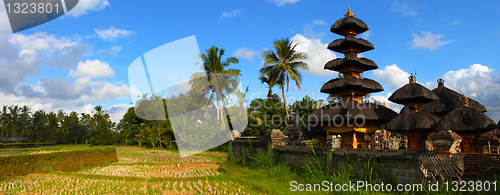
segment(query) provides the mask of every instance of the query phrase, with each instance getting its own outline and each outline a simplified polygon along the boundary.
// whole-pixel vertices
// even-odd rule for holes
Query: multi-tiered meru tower
[[[342,138],[342,147],[347,148],[368,148],[365,133],[370,133],[380,128],[380,125],[389,121],[393,118],[397,116],[397,113],[383,106],[376,104],[367,102],[363,102],[363,98],[370,93],[383,91],[382,87],[377,81],[359,77],[365,71],[377,69],[378,67],[373,61],[365,58],[359,58],[357,54],[374,49],[373,45],[369,41],[355,37],[368,30],[367,25],[362,21],[354,16],[349,7],[344,18],[337,20],[331,27],[331,32],[344,36],[346,38],[335,40],[329,44],[328,49],[344,54],[345,58],[339,58],[329,61],[323,68],[341,73],[341,77],[329,81],[322,86],[321,92],[333,95],[339,97],[342,101],[333,103],[329,105],[313,111],[308,117],[310,128],[305,133],[317,137],[320,141],[320,146],[326,138],[333,134],[340,134]]]

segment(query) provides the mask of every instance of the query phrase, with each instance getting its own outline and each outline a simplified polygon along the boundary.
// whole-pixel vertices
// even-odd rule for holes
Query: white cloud
[[[87,12],[91,10],[94,11],[98,11],[103,9],[108,6],[109,6],[109,4],[108,0],[80,0],[76,6],[66,14],[70,15],[74,17],[75,17],[86,14]]]
[[[378,69],[373,71],[372,77],[376,80],[378,80],[381,84],[389,86],[391,90],[395,90],[401,87],[409,82],[408,77],[411,75],[401,69],[395,64],[392,65],[384,67],[384,69]]]
[[[34,75],[39,74],[45,64],[55,68],[64,69],[76,66],[79,60],[90,51],[91,46],[80,42],[82,38],[78,37],[74,38],[60,37],[44,32],[37,32],[31,35],[17,34],[4,34],[0,35],[0,66],[0,72],[5,73],[0,79],[0,90],[12,91],[20,82],[24,81]]]
[[[500,120],[500,73],[493,73],[493,71],[490,67],[479,64],[474,64],[468,67],[470,68],[461,69],[454,71],[449,71],[445,73],[442,77],[445,81],[445,86],[458,92],[459,93],[463,93],[469,97],[473,97],[477,101],[482,104],[487,108],[488,112],[484,113],[486,114],[496,121]]]
[[[123,116],[128,110],[131,106],[132,105],[124,104],[115,104],[113,105],[112,105],[106,109],[110,116],[110,119],[114,122],[118,123],[123,117]]]
[[[107,41],[114,41],[119,38],[129,36],[135,33],[132,31],[127,30],[117,29],[113,26],[112,26],[108,29],[94,29],[98,36],[100,38]]]
[[[398,113],[400,112],[403,107],[403,105],[397,104],[390,101],[388,99],[392,94],[392,92],[388,92],[385,96],[383,95],[371,95],[370,97],[374,99],[383,104],[385,103],[386,106],[391,109]]]
[[[241,48],[237,50],[234,55],[235,57],[239,57],[244,58],[250,60],[252,60],[254,57],[255,56],[259,54],[258,52],[251,50],[246,49],[248,48]]]
[[[442,46],[454,41],[455,40],[443,41],[439,40],[445,36],[446,35],[434,34],[430,32],[422,32],[423,36],[421,37],[416,34],[413,34],[413,41],[409,44],[414,48],[424,48],[432,50],[436,50]]]
[[[288,4],[293,4],[298,2],[299,1],[301,0],[268,0],[268,2],[276,3],[278,6],[282,6]]]
[[[370,31],[367,31],[365,32],[361,34],[360,33],[360,37],[364,39],[367,39],[372,35],[374,34]]]
[[[79,77],[96,78],[100,78],[113,77],[115,73],[111,68],[108,63],[104,62],[102,62],[96,59],[92,61],[88,60],[84,62],[80,61],[77,67],[76,66],[76,71],[74,70],[70,70],[69,75],[69,76],[74,77]]]
[[[458,25],[462,23],[462,20],[456,20],[458,21],[454,21],[450,24],[454,25]]]
[[[337,58],[337,56],[331,51],[326,48],[328,44],[324,44],[318,39],[309,39],[300,34],[296,34],[292,39],[294,43],[298,43],[295,49],[300,52],[306,53],[309,57],[304,61],[308,64],[309,68],[308,72],[315,76],[333,76],[337,74],[336,72],[324,69],[324,65],[329,61]]]
[[[237,10],[233,10],[230,12],[223,12],[221,16],[220,15],[220,19],[227,18],[232,18],[240,15],[244,12],[241,10],[235,9]]]
[[[395,0],[391,3],[391,7],[394,12],[399,12],[404,16],[416,16],[417,14],[416,10],[414,10],[419,8],[419,6],[414,4],[413,4],[406,0],[404,1]]]
[[[107,55],[113,57],[117,56],[119,51],[124,47],[120,46],[112,46],[107,49],[100,49],[96,51],[96,54],[99,55]]]
[[[304,35],[313,39],[323,37],[324,35],[324,33],[322,29],[319,33],[316,33],[314,30],[315,27],[319,26],[323,29],[325,28],[323,26],[327,24],[325,21],[321,20],[314,20],[311,22],[307,23],[304,27]]]

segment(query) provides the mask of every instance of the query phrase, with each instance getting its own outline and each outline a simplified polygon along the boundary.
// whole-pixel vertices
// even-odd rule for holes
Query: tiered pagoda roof
[[[396,103],[405,105],[405,107],[412,111],[400,115],[393,119],[385,126],[387,130],[395,132],[413,132],[432,131],[434,126],[440,119],[440,118],[430,113],[420,112],[420,108],[423,104],[434,101],[439,98],[435,94],[428,89],[421,85],[416,82],[416,77],[412,74],[409,78],[410,82],[397,90],[389,97],[389,100]]]
[[[356,54],[347,54],[346,53],[345,58],[338,58],[330,61],[326,64],[324,68],[330,70],[341,72],[346,72],[350,71],[357,72],[363,72],[365,71],[377,69],[379,67],[373,61],[366,58],[358,58]],[[352,69],[355,68],[357,69]]]
[[[366,32],[369,28],[364,22],[354,16],[349,7],[344,18],[337,20],[331,27],[331,32],[346,37],[332,41],[328,46],[330,50],[344,54],[345,58],[338,58],[330,61],[325,64],[324,68],[328,70],[337,71],[343,75],[339,78],[333,79],[324,84],[320,92],[338,96],[342,99],[342,103],[333,103],[312,112],[308,117],[308,121],[313,122],[319,121],[324,123],[329,122],[352,122],[353,115],[358,115],[363,116],[366,121],[372,122],[372,126],[380,125],[389,121],[393,118],[397,116],[397,113],[390,109],[380,105],[361,101],[362,98],[369,93],[379,92],[384,90],[382,86],[377,82],[373,80],[365,78],[360,78],[360,74],[365,71],[377,69],[379,67],[373,61],[366,58],[359,58],[357,55],[362,52],[368,51],[374,49],[373,45],[366,40],[355,37],[361,33]],[[335,128],[328,131],[332,133],[346,132],[345,129],[339,128]],[[329,116],[328,119],[322,118],[325,114]],[[356,128],[351,128],[351,131],[357,131]],[[366,132],[375,131],[373,128]],[[320,131],[317,127],[315,131]],[[349,119],[348,115],[352,118]]]

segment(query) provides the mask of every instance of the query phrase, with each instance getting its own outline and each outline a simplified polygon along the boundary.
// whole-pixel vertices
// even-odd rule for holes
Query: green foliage
[[[306,121],[307,119],[307,115],[308,115],[315,110],[323,106],[323,101],[321,100],[316,101],[307,95],[306,95],[299,101],[295,101],[291,106],[291,112],[294,119],[294,120],[299,122],[300,129],[303,130],[307,129],[307,125]]]
[[[269,129],[281,129],[283,132],[286,128],[286,111],[283,105],[284,105],[279,96],[275,94],[264,99],[259,98],[252,100],[248,109],[248,125],[242,135],[250,135],[254,136],[263,135]]]
[[[39,173],[47,170],[62,171],[73,171],[92,166],[101,166],[111,162],[117,161],[116,151],[114,147],[95,147],[82,150],[76,150],[56,152],[22,155],[0,156],[0,178],[21,176],[33,173]]]
[[[60,144],[80,144],[85,143],[88,139],[93,144],[111,144],[116,143],[115,136],[116,125],[110,120],[110,116],[102,108],[102,106],[95,106],[96,113],[92,115],[83,113],[80,115],[74,111],[67,114],[60,110],[57,113],[53,112],[48,113],[43,110],[39,110],[33,113],[27,105],[22,106],[14,105],[12,106],[4,106],[0,113],[1,137],[27,137],[29,143],[52,142]]]

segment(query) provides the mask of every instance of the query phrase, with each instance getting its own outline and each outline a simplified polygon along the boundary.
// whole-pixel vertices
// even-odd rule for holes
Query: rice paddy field
[[[0,180],[0,194],[272,194],[276,193],[274,184],[268,184],[265,178],[267,175],[252,171],[232,166],[221,167],[227,158],[227,153],[215,152],[208,152],[183,158],[175,151],[150,149],[128,146],[116,146],[118,161],[105,166],[89,168],[72,172],[50,171],[46,173],[33,174]],[[35,151],[0,151],[0,155],[28,155],[34,153],[56,152],[57,150],[47,147],[47,150]],[[262,177],[260,182],[256,183],[244,176],[251,176],[256,173],[258,177]],[[282,191],[288,191],[287,187]]]

